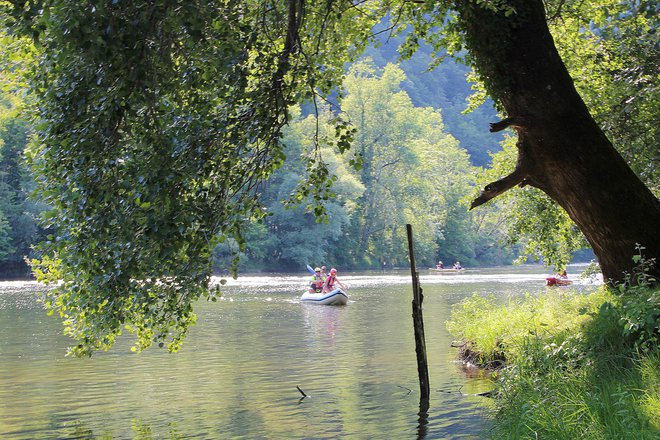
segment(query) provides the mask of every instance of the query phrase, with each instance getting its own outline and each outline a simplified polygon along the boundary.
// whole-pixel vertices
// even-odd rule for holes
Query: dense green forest
[[[398,50],[405,38],[383,33],[346,72],[344,98],[324,103],[316,109],[309,103],[296,110],[284,131],[283,142],[288,160],[258,189],[260,200],[269,215],[244,226],[244,243],[226,237],[214,248],[214,269],[224,271],[238,253],[242,270],[299,271],[308,263],[325,263],[353,269],[405,266],[406,260],[402,225],[413,223],[418,240],[419,263],[429,265],[440,259],[450,262],[459,260],[466,266],[509,264],[517,258],[530,256],[556,266],[564,266],[578,251],[589,245],[563,209],[533,187],[501,196],[497,201],[476,211],[468,211],[468,199],[480,187],[506,173],[517,160],[512,137],[488,132],[488,124],[499,118],[491,101],[480,102],[484,89],[467,79],[475,79],[469,68],[448,57],[431,70],[436,55],[432,46],[422,44],[411,58],[402,59]],[[650,23],[646,4],[639,5],[639,13],[627,15],[628,5],[612,3],[608,9],[585,5],[566,10],[553,29],[563,57],[592,113],[633,169],[657,195],[658,189],[657,124],[653,124],[659,100],[652,77],[658,66],[647,29]],[[29,197],[36,187],[23,155],[32,135],[31,123],[22,111],[27,104],[26,85],[7,73],[25,68],[25,60],[17,61],[18,43],[3,34],[3,86],[0,97],[0,276],[26,276],[31,272],[23,259],[33,255],[32,246],[48,235],[38,219],[45,206]],[[311,214],[311,195],[296,198],[300,177],[317,171],[308,169],[305,161],[315,155],[327,164],[334,183],[326,203],[328,217],[320,219]],[[333,143],[333,132],[338,113],[354,127],[352,151],[345,153]],[[580,31],[584,16],[590,17],[591,32]],[[590,251],[581,251],[580,258],[587,261],[594,256]]]
[[[31,246],[44,236],[39,224],[39,215],[45,208],[30,198],[30,194],[34,187],[31,175],[24,161],[24,153],[29,137],[29,125],[26,119],[19,113],[20,105],[17,97],[3,91],[0,96],[0,276],[29,276],[29,269],[24,260],[31,252]]]
[[[498,228],[497,215],[486,211],[471,215],[462,200],[471,190],[477,168],[470,162],[468,153],[446,127],[441,110],[416,105],[402,86],[408,79],[403,70],[393,63],[378,68],[369,57],[351,65],[344,82],[345,94],[340,110],[355,129],[351,153],[341,154],[329,146],[321,150],[322,159],[330,165],[330,173],[338,178],[332,186],[336,196],[327,202],[328,222],[318,222],[313,214],[306,212],[305,203],[285,206],[281,201],[289,199],[305,170],[302,161],[289,160],[275,173],[262,190],[262,199],[271,215],[261,223],[252,224],[241,260],[245,268],[273,270],[298,270],[309,262],[328,263],[346,268],[372,268],[406,266],[407,248],[404,225],[411,222],[416,232],[418,257],[423,264],[432,264],[438,258],[470,265],[499,264],[510,263],[514,255],[503,242],[503,229]],[[318,128],[315,114],[305,116],[299,112],[284,132],[285,156],[293,158],[311,154],[314,137],[331,138],[333,130],[329,122],[334,116],[330,108],[321,108]],[[227,241],[216,249],[218,258],[226,266],[237,244]],[[357,170],[350,165],[358,156],[362,164]]]
[[[545,197],[536,192],[475,212],[468,212],[465,197],[473,192],[480,173],[484,176],[502,173],[497,167],[484,174],[482,168],[490,165],[491,155],[507,144],[501,135],[489,133],[486,126],[498,117],[490,100],[468,111],[470,97],[475,93],[469,68],[449,58],[429,71],[430,47],[424,46],[411,59],[401,60],[397,49],[399,41],[382,40],[379,46],[369,46],[362,60],[348,69],[345,98],[339,105],[356,129],[353,153],[362,157],[363,169],[357,172],[349,163],[349,157],[332,148],[323,149],[323,159],[329,161],[332,173],[338,177],[333,188],[337,198],[326,202],[330,215],[324,223],[307,211],[305,202],[286,204],[305,170],[304,162],[295,159],[310,154],[317,131],[315,116],[308,105],[295,113],[296,117],[285,130],[286,156],[290,158],[262,188],[262,200],[271,215],[262,222],[253,222],[246,229],[246,244],[241,246],[229,238],[215,248],[214,268],[219,271],[226,269],[238,252],[242,270],[299,271],[309,262],[329,263],[346,268],[373,268],[403,266],[407,262],[403,224],[412,223],[419,238],[418,257],[423,265],[432,265],[438,258],[447,262],[459,261],[468,266],[511,264],[523,249],[519,243],[527,243],[527,251],[533,258],[544,257],[550,263],[566,264],[568,257],[587,245],[570,220]],[[32,246],[47,234],[40,226],[39,215],[46,208],[29,196],[35,190],[30,171],[24,160],[24,151],[29,140],[30,126],[23,113],[22,90],[5,84],[0,105],[0,277],[29,276],[30,270],[24,260],[32,255]],[[524,212],[531,209],[551,215],[512,219],[509,203],[518,204]],[[543,236],[565,248],[544,249],[538,238]],[[337,108],[321,108],[322,123],[332,119]],[[653,157],[644,170],[656,180]],[[587,261],[594,256],[589,250],[578,254],[581,261]],[[505,162],[514,160],[502,152],[496,160]],[[332,126],[323,127],[329,140]],[[633,159],[641,153],[630,152]]]
[[[501,137],[487,132],[487,123],[498,118],[490,102],[464,115],[472,89],[467,79],[470,69],[449,59],[432,71],[427,71],[428,54],[422,51],[410,60],[397,63],[396,43],[370,48],[365,56],[347,70],[344,99],[332,109],[330,102],[320,109],[320,128],[316,127],[315,112],[308,106],[298,109],[284,134],[287,160],[260,189],[262,202],[271,215],[260,222],[252,222],[247,227],[244,248],[230,238],[215,248],[214,268],[219,271],[226,269],[238,252],[242,270],[275,271],[300,271],[309,263],[326,263],[352,269],[406,266],[407,260],[404,225],[409,222],[415,226],[420,263],[432,265],[439,259],[449,262],[459,261],[468,266],[510,264],[516,256],[515,247],[507,242],[501,214],[491,208],[468,214],[464,198],[473,190],[476,175],[490,160],[490,153],[498,150]],[[0,124],[0,263],[0,276],[26,276],[31,272],[23,259],[32,255],[31,247],[48,233],[40,227],[39,216],[45,207],[29,197],[35,186],[23,156],[31,133],[19,91],[8,88],[2,92]],[[322,151],[322,159],[330,164],[330,172],[337,177],[332,190],[337,196],[327,201],[328,220],[322,223],[306,209],[307,201],[293,202],[291,196],[305,171],[304,157],[312,153],[315,137],[333,138],[331,122],[338,108],[355,129],[352,153],[343,154],[329,144]],[[358,171],[351,164],[357,154],[363,167]]]

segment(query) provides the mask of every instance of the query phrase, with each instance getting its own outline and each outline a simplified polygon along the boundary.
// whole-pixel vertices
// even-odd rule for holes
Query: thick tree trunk
[[[630,169],[593,119],[574,86],[572,80],[559,56],[547,26],[542,0],[511,0],[505,3],[515,8],[515,13],[507,15],[504,11],[493,12],[466,0],[455,2],[464,26],[467,30],[467,40],[479,71],[494,97],[501,101],[509,117],[500,123],[493,124],[492,131],[514,126],[519,136],[519,157],[517,169],[509,176],[486,187],[473,206],[477,206],[518,184],[529,184],[542,190],[565,209],[587,238],[599,260],[605,279],[620,281],[624,271],[631,272],[637,243],[644,246],[643,257],[657,259],[653,272],[658,280],[660,253],[660,202]]]

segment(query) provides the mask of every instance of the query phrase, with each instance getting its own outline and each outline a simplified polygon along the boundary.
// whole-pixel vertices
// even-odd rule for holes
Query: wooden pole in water
[[[412,312],[418,370],[421,396],[420,401],[420,405],[424,403],[427,409],[430,391],[428,368],[425,341],[423,320],[422,307],[423,298],[422,289],[419,283],[419,275],[416,269],[413,244],[412,227],[410,224],[406,224],[411,272],[412,276],[413,290]]]

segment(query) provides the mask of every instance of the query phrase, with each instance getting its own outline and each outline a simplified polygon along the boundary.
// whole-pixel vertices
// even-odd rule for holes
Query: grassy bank
[[[623,294],[602,288],[592,294],[583,294],[564,289],[553,289],[534,296],[530,295],[503,303],[493,298],[473,297],[454,307],[448,327],[450,332],[465,342],[460,352],[465,360],[483,366],[497,369],[496,411],[490,437],[500,439],[660,439],[660,289],[640,288],[626,290]]]

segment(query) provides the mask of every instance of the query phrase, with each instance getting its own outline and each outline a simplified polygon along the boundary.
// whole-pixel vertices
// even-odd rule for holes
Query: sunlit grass
[[[596,313],[603,302],[614,300],[614,296],[603,289],[588,295],[577,294],[573,291],[562,289],[551,289],[540,295],[513,298],[502,304],[494,296],[486,297],[475,295],[471,298],[456,305],[452,311],[451,320],[446,324],[450,333],[468,343],[478,362],[486,363],[498,354],[504,354],[509,361],[519,356],[522,350],[528,343],[529,335],[536,335],[549,344],[555,344],[590,318],[590,314]]]
[[[656,351],[653,355],[640,361],[639,369],[641,373],[644,393],[641,399],[640,404],[642,410],[650,420],[653,428],[657,431],[660,431],[660,354]]]
[[[469,342],[474,358],[487,365],[493,359],[506,359],[505,367],[498,371],[496,408],[493,427],[489,434],[494,439],[660,439],[660,355],[657,348],[643,352],[622,335],[621,317],[617,313],[621,298],[603,288],[587,296],[567,290],[549,291],[534,297],[530,295],[501,304],[493,298],[472,297],[454,308],[448,327],[453,334]],[[601,307],[605,302],[613,305]]]
[[[657,355],[644,359],[644,367],[624,358],[611,358],[600,366],[588,363],[580,368],[567,370],[558,365],[541,375],[531,371],[508,371],[504,373],[501,382],[503,393],[500,399],[493,429],[491,433],[493,438],[594,439],[657,439],[660,434],[658,423],[658,386],[656,381],[660,363]],[[639,373],[644,369],[655,370],[655,379]]]

